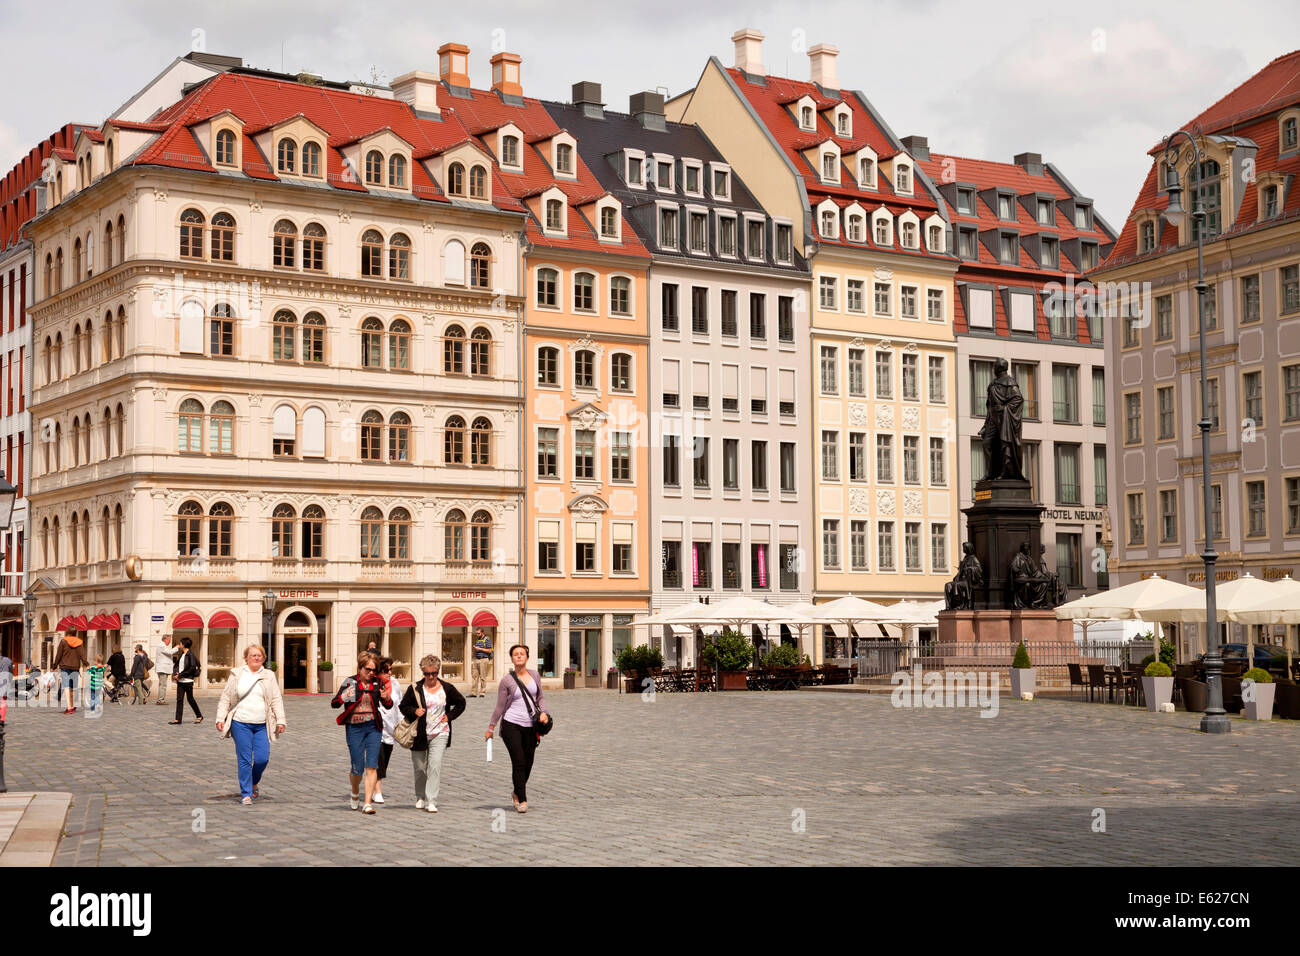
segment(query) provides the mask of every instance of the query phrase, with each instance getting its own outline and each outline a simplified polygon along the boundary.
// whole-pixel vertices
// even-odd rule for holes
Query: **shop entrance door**
[[[284,690],[307,690],[308,662],[308,636],[286,636],[284,640],[285,655],[284,668]]]
[[[600,628],[570,628],[570,664],[581,678],[575,683],[579,686],[598,688],[603,686],[599,666],[600,646],[602,632]]]

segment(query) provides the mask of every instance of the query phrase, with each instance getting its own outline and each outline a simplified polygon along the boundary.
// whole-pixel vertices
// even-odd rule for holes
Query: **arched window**
[[[372,150],[367,153],[365,160],[365,175],[367,184],[383,186],[383,178],[384,166],[382,154],[376,150]]]
[[[838,168],[839,164],[837,156],[834,153],[828,152],[823,154],[822,161],[823,161],[822,178],[826,180],[834,181],[838,179]]]
[[[117,316],[116,331],[115,331],[117,343],[117,356],[122,358],[125,354],[126,314],[124,307],[119,306]]]
[[[53,362],[53,343],[51,337],[47,335],[44,345],[44,369],[45,373],[44,378],[44,384],[51,384],[55,379],[55,372]]]
[[[317,223],[310,223],[303,229],[302,250],[302,268],[311,271],[325,271],[325,255],[326,233],[323,227]]]
[[[98,557],[100,561],[106,561],[110,559],[112,554],[111,549],[112,521],[109,508],[106,504],[102,510],[100,521],[100,545]]]
[[[82,277],[83,271],[83,262],[82,243],[80,237],[74,241],[73,252],[73,276],[74,282]]]
[[[213,356],[226,357],[232,357],[235,320],[233,307],[223,303],[219,303],[213,306],[210,318],[209,354]]]
[[[395,508],[389,513],[388,528],[388,560],[393,561],[410,561],[410,541],[411,521],[410,514],[405,508]]]
[[[465,333],[459,325],[452,325],[444,331],[444,374],[449,374],[459,375],[464,374],[464,345]]]
[[[442,253],[443,261],[443,285],[465,285],[465,245],[458,240],[452,238],[444,245]]]
[[[466,521],[464,513],[458,509],[453,509],[446,514],[444,521],[444,558],[446,562],[463,562],[465,558],[465,547]]]
[[[486,328],[478,327],[472,333],[470,345],[470,374],[474,376],[487,377],[491,374],[490,361],[492,341],[490,332]]]
[[[849,216],[848,221],[848,240],[856,242],[862,242],[864,238],[864,217],[860,214],[854,213]]]
[[[301,430],[302,440],[302,457],[307,458],[324,458],[326,449],[326,418],[324,410],[318,406],[312,405],[303,411]]]
[[[54,566],[50,545],[50,526],[49,519],[47,518],[42,521],[41,539],[42,547],[43,567],[48,568]]]
[[[85,358],[85,368],[89,370],[94,367],[93,356],[93,323],[88,320],[86,325],[82,343],[84,348]]]
[[[85,268],[84,275],[87,279],[93,275],[94,265],[93,233],[88,231],[86,235],[84,248],[85,260]]]
[[[113,224],[111,220],[106,223],[104,237],[105,269],[111,268],[114,263],[113,257],[114,253],[114,241]]]
[[[410,279],[410,240],[405,234],[396,233],[390,238],[389,247],[389,279]]]
[[[116,239],[117,252],[114,257],[114,261],[119,262],[123,262],[126,257],[126,225],[124,215],[119,215],[117,220]]]
[[[459,416],[453,416],[447,419],[444,428],[444,463],[448,465],[464,465],[465,420]]]
[[[220,130],[217,135],[216,140],[215,161],[217,165],[234,166],[236,162],[236,141],[235,134],[229,130]]]
[[[631,315],[631,302],[630,298],[631,281],[628,277],[616,276],[610,280],[610,314],[615,315]]]
[[[180,218],[180,246],[179,255],[183,258],[192,258],[199,259],[203,258],[204,242],[204,226],[206,219],[198,209],[190,208],[183,211]]]
[[[292,174],[296,172],[297,145],[295,141],[288,138],[279,140],[277,154],[278,172]]]
[[[547,199],[545,206],[545,229],[552,232],[562,231],[564,227],[563,214],[563,204],[557,199]]]
[[[471,168],[469,175],[469,198],[480,199],[487,199],[486,168],[480,165],[476,165]]]
[[[486,289],[490,288],[490,264],[491,252],[487,244],[479,242],[472,247],[470,255],[470,285],[475,288]]]
[[[74,512],[71,517],[70,522],[70,564],[75,565],[80,563],[79,546],[80,533],[79,535],[80,522],[78,514]]]
[[[801,107],[801,127],[805,129],[811,129],[813,126],[813,112],[812,108],[808,106]]]
[[[516,167],[520,165],[519,152],[519,138],[511,135],[503,137],[502,142],[502,164],[507,166]]]
[[[302,518],[302,555],[304,559],[320,559],[324,557],[323,548],[323,538],[325,522],[325,512],[319,505],[310,505],[303,509]]]
[[[362,359],[361,363],[363,368],[382,368],[383,353],[382,344],[384,329],[380,319],[373,317],[369,317],[362,322]]]
[[[80,464],[81,434],[81,426],[79,417],[74,417],[71,432],[73,458],[72,463],[74,468]]]
[[[309,364],[323,364],[324,360],[326,323],[324,318],[320,313],[310,312],[304,317],[302,325],[302,362]]]
[[[278,457],[292,457],[296,456],[297,440],[297,414],[293,406],[286,404],[281,404],[274,409],[272,421],[273,456]]]
[[[911,171],[909,166],[905,164],[901,164],[897,166],[896,177],[896,187],[899,192],[908,193],[912,192],[911,177]]]
[[[574,388],[595,388],[595,353],[586,349],[577,351],[574,355]]]
[[[359,455],[362,460],[369,461],[381,461],[383,422],[382,416],[378,411],[370,410],[363,414],[361,421]]]
[[[406,188],[406,159],[397,153],[389,157],[389,186],[396,188]]]
[[[55,291],[53,255],[47,253],[45,262],[44,281],[46,296],[54,295]]]
[[[382,526],[383,522],[382,513],[377,507],[371,506],[362,511],[360,526],[360,557],[364,560],[378,560],[382,558]]]
[[[235,220],[230,214],[222,212],[214,215],[211,226],[211,259],[215,261],[234,261]]]
[[[490,421],[485,417],[479,417],[474,420],[471,428],[470,459],[471,466],[489,466],[491,462],[491,435],[492,429]]]
[[[114,341],[113,338],[113,316],[111,310],[105,312],[102,334],[101,349],[102,361],[106,363],[113,360]]]
[[[112,559],[117,560],[121,559],[123,548],[124,526],[124,513],[121,505],[117,504],[114,509],[113,522],[114,526]]]
[[[834,210],[827,209],[821,211],[821,233],[823,237],[834,238],[836,234],[836,214]]]
[[[538,270],[537,275],[536,304],[541,307],[554,308],[558,307],[558,298],[557,294],[558,276],[557,270],[547,267]]]
[[[618,213],[617,209],[611,206],[606,206],[600,209],[600,233],[602,238],[613,239],[617,239],[619,235]]]
[[[491,562],[491,535],[492,527],[490,514],[485,510],[479,510],[474,513],[471,523],[471,561],[477,564],[485,564]]]
[[[907,221],[902,224],[902,243],[905,248],[915,248],[917,245],[917,224]]]
[[[124,454],[124,434],[125,418],[123,405],[120,402],[116,407],[116,412],[114,416],[116,442],[116,446],[118,455]]]
[[[54,348],[54,363],[55,381],[62,377],[62,362],[63,340],[61,332],[56,333]]]
[[[611,381],[610,386],[612,391],[631,391],[632,387],[631,367],[632,357],[626,353],[614,353],[611,357]]]
[[[544,347],[538,350],[538,368],[537,381],[539,385],[550,386],[558,386],[559,349],[553,347]]]
[[[310,141],[303,144],[301,155],[301,167],[302,175],[317,178],[321,177],[321,147],[317,143]]]
[[[228,503],[219,502],[210,507],[208,522],[208,544],[210,557],[229,558],[233,556],[233,525],[234,511]]]
[[[383,240],[381,234],[375,230],[367,230],[362,237],[361,260],[361,273],[363,277],[381,278],[383,274]]]
[[[203,511],[201,506],[197,501],[190,500],[183,503],[178,510],[177,539],[177,549],[178,557],[189,557],[201,555],[201,542]]]
[[[296,518],[296,512],[292,505],[285,503],[279,505],[274,509],[272,519],[271,558],[295,558]]]
[[[203,452],[202,435],[204,408],[198,400],[191,398],[181,402],[178,413],[178,452],[185,454],[198,454]]]
[[[273,361],[294,361],[296,357],[297,329],[296,318],[293,313],[287,310],[278,310],[273,319]]]
[[[91,524],[89,511],[83,510],[82,516],[81,539],[81,553],[83,563],[90,563],[91,558],[90,547]]]
[[[73,374],[81,372],[82,340],[82,331],[79,323],[74,326],[72,338],[73,368]]]
[[[574,276],[574,294],[573,307],[575,311],[581,311],[590,312],[595,311],[595,275],[589,272],[576,272]]]
[[[396,319],[389,325],[389,353],[388,360],[390,369],[403,370],[410,370],[410,351],[411,329],[409,323],[402,319]]]
[[[60,246],[56,251],[55,260],[55,292],[61,292],[63,288],[64,264],[64,253]]]
[[[216,455],[233,455],[234,406],[230,403],[223,400],[212,403],[209,414],[208,437],[208,453]]]
[[[562,173],[571,174],[573,171],[573,149],[572,145],[565,143],[561,143],[556,146],[555,154],[556,160],[556,171]]]
[[[103,432],[103,445],[106,458],[111,458],[116,456],[113,448],[113,440],[114,428],[113,415],[111,407],[105,407],[102,418]],[[120,449],[118,449],[118,454],[120,454]]]
[[[297,228],[291,220],[281,219],[275,225],[273,236],[273,266],[293,269],[296,265],[296,254]]]
[[[410,432],[411,426],[409,416],[402,412],[395,412],[389,419],[388,454],[388,461],[405,463],[410,461]]]
[[[447,190],[450,195],[457,196],[465,196],[465,173],[464,166],[458,162],[454,162],[448,167],[447,180]]]
[[[875,172],[875,165],[873,159],[869,158],[862,158],[859,165],[860,169],[859,179],[862,184],[867,185],[871,184],[874,180]]]

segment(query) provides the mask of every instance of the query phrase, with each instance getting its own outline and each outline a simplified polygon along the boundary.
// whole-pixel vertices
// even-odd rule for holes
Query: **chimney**
[[[906,137],[902,138],[901,142],[903,146],[913,158],[919,161],[928,161],[930,158],[930,152],[927,137],[915,135],[911,135]]]
[[[522,97],[521,74],[521,56],[512,53],[502,52],[493,56],[490,61],[492,68],[492,88],[504,96]]]
[[[765,36],[761,31],[747,28],[740,30],[733,34],[732,39],[735,46],[735,67],[747,73],[760,76],[765,74],[762,62],[762,44]]]
[[[1024,169],[1029,175],[1040,176],[1044,174],[1044,169],[1041,154],[1026,152],[1015,155],[1013,162]]]
[[[838,91],[840,89],[837,76],[836,61],[839,52],[836,46],[829,44],[822,43],[814,46],[808,51],[811,73],[811,80],[821,88]]]
[[[438,49],[439,63],[439,79],[451,86],[468,88],[470,84],[468,73],[468,56],[469,48],[462,44],[448,42],[444,44]]]
[[[440,110],[437,98],[439,78],[431,73],[420,71],[411,71],[394,79],[391,85],[395,98],[410,105],[417,112],[438,114]]]
[[[583,81],[572,85],[572,101],[573,105],[580,107],[584,116],[593,119],[604,119],[601,84],[588,81]]]
[[[633,94],[630,98],[630,112],[640,125],[647,129],[662,131],[666,130],[664,95],[657,92],[647,91]]]

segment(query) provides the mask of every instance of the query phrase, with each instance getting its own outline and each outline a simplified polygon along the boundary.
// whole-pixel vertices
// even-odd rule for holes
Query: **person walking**
[[[0,655],[0,702],[12,697],[16,699],[12,660],[8,656]]]
[[[335,721],[345,727],[350,760],[351,809],[356,810],[360,806],[364,814],[375,814],[372,799],[376,787],[378,762],[382,739],[382,707],[392,707],[391,682],[378,673],[378,656],[366,650],[358,655],[357,673],[345,679],[331,702],[331,707],[345,709]],[[364,779],[364,806],[360,802],[358,790]]]
[[[511,759],[513,791],[512,795],[517,811],[523,813],[527,811],[526,785],[530,775],[539,736],[534,728],[533,712],[541,723],[549,722],[549,717],[543,697],[540,676],[538,671],[526,668],[530,650],[524,645],[518,644],[509,649],[513,670],[501,680],[497,695],[498,699],[484,738],[490,740],[498,720],[502,720],[501,735]]]
[[[286,726],[282,696],[275,673],[264,667],[267,652],[259,645],[251,645],[243,653],[244,665],[233,669],[217,706],[216,727],[223,738],[230,737],[234,741],[242,806],[249,806],[259,795],[259,784],[269,760],[270,752],[269,744],[285,732]]]
[[[71,632],[66,632],[58,645],[54,656],[53,669],[60,671],[60,694],[67,693],[64,714],[75,713],[78,681],[81,669],[88,665],[87,653],[84,641]]]
[[[133,693],[132,704],[145,703],[147,699],[147,688],[146,684],[149,668],[149,660],[142,645],[136,645],[129,675],[133,685]]]
[[[162,705],[166,703],[165,696],[168,683],[172,682],[176,655],[181,652],[181,647],[173,645],[171,635],[163,635],[155,649],[155,670],[157,677],[157,704]]]
[[[106,665],[109,676],[112,678],[115,695],[123,692],[129,680],[124,656],[120,646],[115,646],[112,653],[109,657]]]
[[[379,674],[388,677],[391,683],[391,695],[394,705],[387,707],[381,707],[381,744],[376,779],[376,786],[373,798],[374,803],[383,804],[382,783],[385,778],[390,758],[396,742],[393,734],[401,716],[396,702],[401,699],[401,684],[392,674],[393,657],[381,657],[379,663]]]
[[[473,648],[471,696],[484,697],[487,684],[493,677],[493,663],[492,659],[493,643],[491,638],[483,628],[476,630]]]
[[[201,724],[204,718],[195,700],[193,693],[194,682],[201,671],[197,655],[192,651],[192,639],[188,637],[181,638],[182,652],[176,664],[176,709],[175,718],[168,724],[177,725],[182,724],[183,706],[187,698],[195,718],[194,723]]]
[[[412,685],[401,699],[400,710],[403,719],[417,721],[416,737],[411,749],[415,781],[416,807],[436,814],[443,757],[451,742],[451,723],[462,714],[466,706],[466,699],[453,685],[439,681],[440,659],[433,655],[427,655],[419,661],[423,680]]]
[[[89,695],[89,707],[92,715],[98,716],[102,702],[102,691],[106,670],[103,656],[97,653],[94,665],[88,669]]]

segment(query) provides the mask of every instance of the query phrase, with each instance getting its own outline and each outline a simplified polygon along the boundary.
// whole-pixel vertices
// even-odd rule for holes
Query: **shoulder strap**
[[[232,711],[255,690],[259,688],[262,678],[256,678],[250,688],[238,697],[235,705],[231,709]]]
[[[532,697],[515,672],[512,669],[511,676],[519,687],[522,694],[525,700],[527,709],[535,721],[537,712],[536,704]]]

